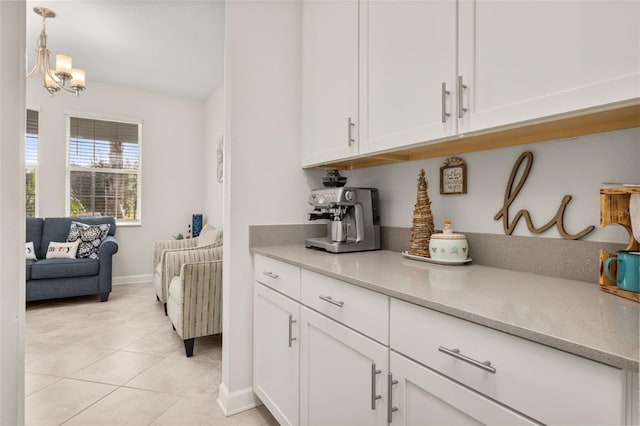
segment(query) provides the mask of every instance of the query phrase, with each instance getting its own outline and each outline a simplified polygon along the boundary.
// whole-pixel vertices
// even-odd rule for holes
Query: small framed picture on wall
[[[465,161],[456,157],[446,159],[440,169],[440,194],[446,195],[453,194],[467,194],[467,174]]]

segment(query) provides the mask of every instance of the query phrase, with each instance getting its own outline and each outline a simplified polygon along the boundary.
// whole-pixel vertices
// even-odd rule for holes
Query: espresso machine
[[[335,187],[312,190],[308,202],[314,209],[309,215],[309,220],[328,220],[327,237],[305,239],[305,247],[321,249],[334,253],[340,253],[380,249],[379,191],[374,188]]]

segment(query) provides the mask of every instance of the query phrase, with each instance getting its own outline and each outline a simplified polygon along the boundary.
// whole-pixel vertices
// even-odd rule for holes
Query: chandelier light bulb
[[[71,57],[60,54],[56,54],[56,74],[66,74],[71,75],[72,67],[72,61]]]
[[[52,94],[55,92],[59,90],[59,84],[51,77],[47,74],[45,74],[45,86],[48,91]]]
[[[85,88],[85,71],[80,69],[72,69],[71,74],[72,75],[71,80],[70,87],[76,90],[84,90]]]

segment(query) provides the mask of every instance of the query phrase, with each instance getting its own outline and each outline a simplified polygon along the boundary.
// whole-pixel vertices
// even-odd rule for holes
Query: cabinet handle
[[[263,274],[273,279],[276,279],[280,276],[278,275],[268,271],[263,271]]]
[[[348,146],[352,146],[355,141],[355,139],[353,137],[353,129],[355,128],[355,124],[350,116],[349,118],[348,116]]]
[[[458,76],[458,118],[463,118],[463,115],[467,110],[468,109],[463,107],[463,89],[467,89],[467,85],[463,85],[463,78],[462,76]]]
[[[324,296],[320,295],[319,298],[332,304],[339,307],[343,307],[344,306],[344,302],[343,301],[339,301],[333,300],[331,296]]]
[[[489,372],[493,374],[496,374],[496,369],[491,366],[491,362],[487,361],[481,362],[461,354],[459,348],[450,349],[440,346],[438,349],[439,351],[465,362]]]
[[[442,104],[441,109],[442,113],[442,117],[441,119],[442,123],[446,123],[447,119],[450,115],[450,113],[447,113],[446,108],[446,101],[447,97],[450,93],[450,92],[446,90],[446,82],[442,82],[441,89],[441,94],[442,92],[441,99]]]
[[[392,386],[398,383],[398,381],[393,379],[393,377],[392,373],[388,373],[388,407],[387,413],[388,417],[387,419],[387,423],[391,424],[393,420],[393,412],[394,412],[398,411],[398,407],[394,407],[393,405],[392,396]]]
[[[382,372],[381,370],[377,369],[375,363],[371,365],[371,409],[374,410],[376,409],[376,400],[383,398],[381,397],[383,396],[377,394],[376,391],[376,376]]]
[[[292,325],[293,323],[297,323],[297,321],[293,319],[292,315],[289,315],[288,335],[288,346],[291,347],[292,347],[292,342],[297,339],[292,336]]]

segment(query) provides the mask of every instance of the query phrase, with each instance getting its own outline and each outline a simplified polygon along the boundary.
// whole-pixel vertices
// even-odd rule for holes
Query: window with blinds
[[[140,138],[141,128],[140,124],[73,117],[69,117],[69,126],[67,176],[68,188],[67,211],[70,216],[84,216],[88,215],[101,216],[114,216],[119,223],[139,223],[141,219],[140,206],[141,171],[140,166]]]
[[[27,109],[26,118],[25,160],[25,199],[26,217],[37,217],[37,183],[38,157],[39,135],[39,111]]]

